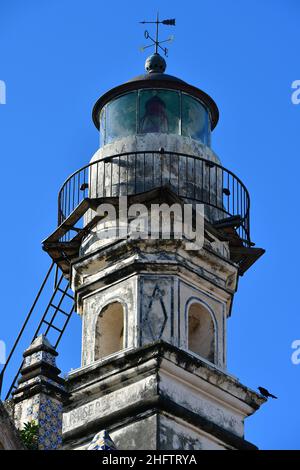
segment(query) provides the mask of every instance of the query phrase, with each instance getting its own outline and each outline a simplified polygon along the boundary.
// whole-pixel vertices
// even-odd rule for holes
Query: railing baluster
[[[196,194],[196,175],[195,164],[196,160],[197,159],[193,158],[193,197],[195,200]]]
[[[160,186],[164,186],[165,181],[164,180],[164,157],[165,157],[164,153],[159,152],[158,154],[159,162],[160,175],[159,176],[160,182]]]
[[[88,185],[88,193],[89,197],[92,197],[91,192],[92,185],[91,184],[91,179],[92,177],[91,172],[91,168],[89,168],[89,172]],[[97,162],[96,168],[98,171],[98,164]],[[97,195],[96,196],[97,198]]]
[[[209,206],[211,203],[211,166],[210,163],[208,167],[209,169],[209,182],[208,186],[209,202]]]
[[[167,154],[169,155],[169,179],[168,183],[170,188],[172,187],[171,174],[171,153]]]
[[[126,195],[128,195],[128,167],[129,169],[128,160],[128,153],[126,156]]]
[[[80,202],[80,187],[79,180],[80,176],[79,178],[80,173],[79,173],[75,176],[77,176],[77,202],[78,206]]]
[[[135,191],[134,191],[136,194],[136,185],[137,177],[136,179],[137,173],[137,154],[135,154],[134,162],[135,164],[134,168],[135,168],[134,174],[135,184]]]
[[[152,151],[152,170],[153,168],[152,175],[152,188],[151,188],[152,190],[155,186],[155,163],[154,154]]]
[[[113,160],[111,160],[110,163],[110,195],[112,198],[113,194],[113,190],[112,192],[113,186]]]
[[[185,194],[187,197],[188,193],[188,189],[187,191],[188,185],[188,159],[185,159]]]
[[[73,179],[73,184],[72,199],[72,207],[74,211],[75,205],[75,176]]]
[[[118,174],[118,189],[117,194],[120,198],[121,195],[120,182],[120,173],[121,169],[120,160],[120,155],[118,158],[118,171],[119,169]]]
[[[177,155],[177,194],[180,195],[180,186],[179,181],[180,165],[180,157],[181,156]]]
[[[205,161],[201,160],[201,199],[203,203],[204,201],[204,162]]]
[[[218,167],[215,166],[215,205],[217,208],[218,200]]]
[[[221,200],[223,205],[224,191],[224,171],[225,170],[221,169],[221,190],[220,202],[221,204]]]
[[[227,175],[227,186],[229,193],[227,199],[227,212],[230,213],[230,209],[229,211],[230,207],[229,206],[230,202],[229,198],[230,192],[229,174],[228,172]]]
[[[106,195],[105,181],[106,165],[106,161],[103,161],[103,168],[102,172],[103,170],[102,177],[102,193],[103,193],[102,195],[103,199]],[[97,179],[97,184],[98,182],[98,177]]]
[[[232,213],[235,214],[235,186],[234,182],[235,184],[233,177],[232,180],[233,193],[232,198]]]

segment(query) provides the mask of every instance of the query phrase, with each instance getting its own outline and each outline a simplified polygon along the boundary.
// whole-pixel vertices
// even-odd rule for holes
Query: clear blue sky
[[[299,449],[299,401],[300,367],[291,363],[291,342],[300,337],[299,300],[299,253],[297,236],[299,229],[299,137],[300,107],[291,104],[291,82],[300,78],[299,63],[299,28],[300,4],[298,0],[215,0],[131,2],[90,0],[0,0],[0,79],[7,83],[7,104],[0,107],[1,198],[2,202],[1,257],[1,286],[2,290],[0,339],[5,339],[9,347],[15,337],[49,264],[49,259],[41,249],[41,240],[54,230],[56,222],[56,200],[59,187],[69,174],[89,161],[98,144],[98,135],[91,120],[91,110],[94,102],[102,93],[142,72],[146,54],[139,53],[139,46],[144,43],[143,28],[137,21],[153,17],[159,8],[162,17],[176,17],[175,41],[170,47],[167,71],[204,90],[214,98],[220,108],[220,121],[213,135],[212,145],[225,167],[230,168],[243,180],[250,192],[252,208],[252,237],[256,244],[267,249],[266,253],[240,281],[231,318],[228,322],[228,370],[253,389],[261,384],[280,397],[277,401],[268,401],[257,414],[246,420],[246,438],[264,449]],[[59,365],[63,372],[80,365],[80,319],[75,316],[61,343]]]

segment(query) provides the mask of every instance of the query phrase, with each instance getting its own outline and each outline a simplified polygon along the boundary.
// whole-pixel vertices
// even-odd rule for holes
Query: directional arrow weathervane
[[[159,15],[157,12],[157,17],[156,21],[142,21],[139,23],[144,24],[156,24],[156,34],[155,39],[152,38],[147,30],[145,31],[144,35],[146,39],[150,39],[152,42],[152,44],[145,46],[141,47],[141,51],[143,51],[148,48],[155,46],[155,53],[158,53],[158,48],[160,48],[164,53],[166,57],[168,54],[168,49],[160,45],[163,43],[169,42],[173,41],[174,37],[175,36],[171,36],[167,39],[162,41],[159,41],[159,24],[162,24],[170,26],[175,26],[175,19],[168,19],[160,21],[159,19]]]

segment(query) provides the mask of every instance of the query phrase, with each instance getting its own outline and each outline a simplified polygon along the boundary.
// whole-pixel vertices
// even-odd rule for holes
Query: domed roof
[[[150,73],[142,74],[135,77],[129,80],[127,83],[144,80],[169,80],[182,83],[187,83],[177,77],[163,73],[158,73],[152,72]]]

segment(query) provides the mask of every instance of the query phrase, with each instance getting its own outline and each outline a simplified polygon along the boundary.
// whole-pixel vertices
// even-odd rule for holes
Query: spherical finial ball
[[[164,58],[160,55],[156,53],[147,58],[145,64],[145,70],[149,73],[163,73],[166,69],[166,62]]]

